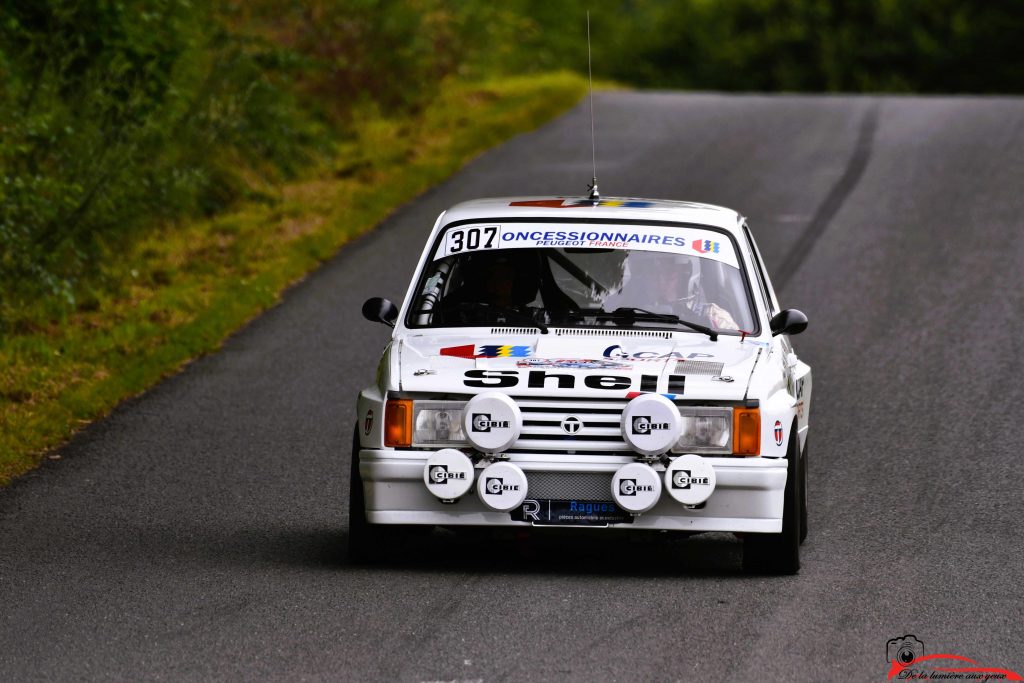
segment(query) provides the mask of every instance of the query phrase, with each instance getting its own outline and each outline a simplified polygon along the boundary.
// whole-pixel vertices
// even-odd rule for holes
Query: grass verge
[[[471,158],[515,134],[534,128],[575,104],[586,91],[586,81],[574,74],[559,73],[473,84],[447,83],[427,110],[412,118],[390,120],[368,115],[356,126],[358,134],[338,150],[337,163],[297,182],[265,190],[265,198],[208,221],[158,227],[125,250],[105,255],[105,265],[76,312],[56,321],[47,316],[45,301],[35,310],[25,310],[0,343],[0,487],[37,465],[44,456],[88,423],[102,417],[125,398],[145,390],[193,358],[216,349],[229,334],[276,302],[284,289],[330,257],[348,240],[373,228],[395,208],[454,173]]]

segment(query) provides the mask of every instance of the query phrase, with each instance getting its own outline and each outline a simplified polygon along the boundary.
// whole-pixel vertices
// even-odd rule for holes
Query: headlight
[[[703,407],[679,407],[682,420],[681,436],[672,450],[678,453],[686,452],[695,453],[713,453],[732,454],[732,434],[733,412],[732,408]]]
[[[413,433],[412,446],[466,445],[467,441],[462,429],[462,420],[465,402],[437,401],[427,401],[415,400],[413,411]]]

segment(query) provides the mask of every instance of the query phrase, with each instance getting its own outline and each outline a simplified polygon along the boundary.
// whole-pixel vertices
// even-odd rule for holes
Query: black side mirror
[[[372,297],[365,302],[362,307],[362,313],[365,318],[373,322],[380,322],[393,328],[399,313],[398,308],[389,299],[378,297]]]
[[[805,314],[796,309],[787,309],[780,312],[773,317],[770,322],[770,327],[773,337],[781,334],[792,335],[799,334],[805,330],[808,324],[808,320]]]

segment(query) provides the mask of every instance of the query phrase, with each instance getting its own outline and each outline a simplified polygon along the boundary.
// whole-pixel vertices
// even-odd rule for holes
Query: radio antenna
[[[596,173],[596,144],[594,118],[593,89],[591,45],[590,28],[590,14],[588,9],[586,13],[587,21],[588,72],[589,84],[590,111],[591,115],[592,151],[593,174],[588,197],[596,206],[601,197],[598,189]]]

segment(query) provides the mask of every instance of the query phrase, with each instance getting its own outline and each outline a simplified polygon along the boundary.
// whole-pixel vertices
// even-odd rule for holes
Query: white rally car
[[[781,310],[748,225],[735,211],[710,205],[664,200],[552,197],[488,199],[462,203],[441,214],[432,230],[401,309],[385,299],[372,298],[363,306],[364,317],[395,327],[372,384],[360,393],[352,456],[350,548],[354,560],[370,559],[394,531],[416,527],[600,527],[609,531],[735,532],[743,538],[745,568],[755,572],[792,573],[799,569],[799,547],[806,535],[806,460],[811,371],[796,355],[788,337],[806,329],[806,316],[794,309]]]

